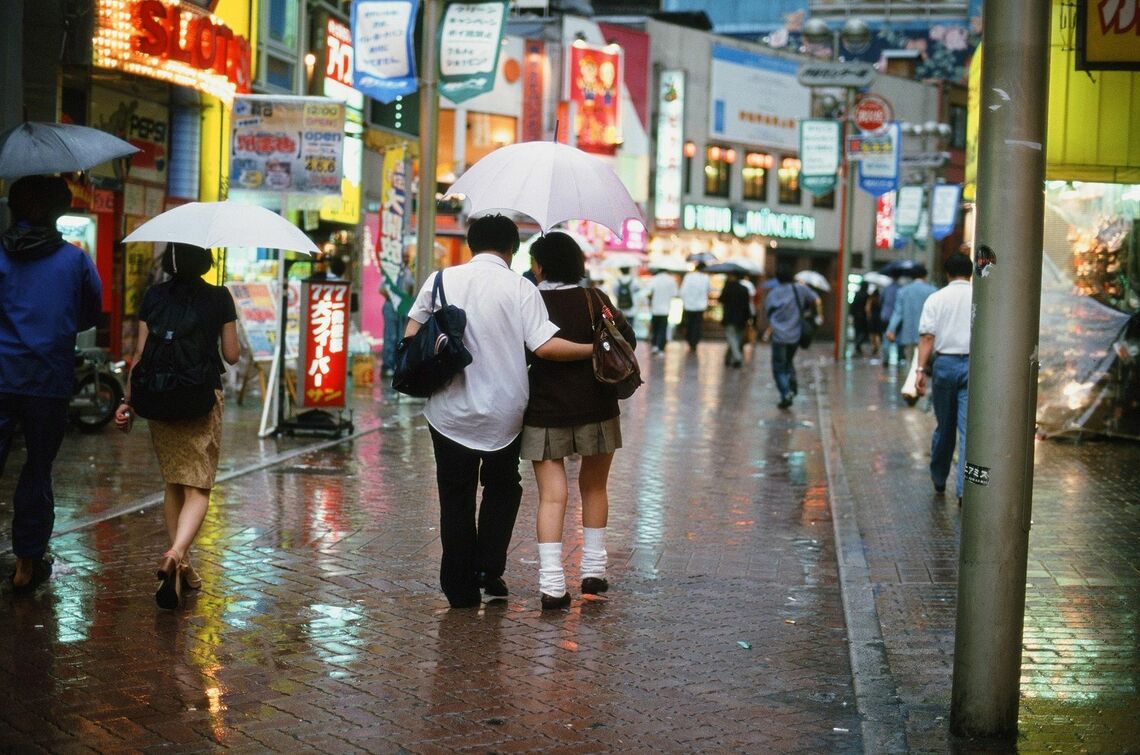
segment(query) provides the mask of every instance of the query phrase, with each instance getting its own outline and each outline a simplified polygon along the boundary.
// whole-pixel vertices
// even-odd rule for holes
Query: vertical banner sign
[[[893,248],[895,235],[894,220],[894,213],[896,192],[888,192],[876,197],[875,248],[887,250]]]
[[[341,191],[342,161],[345,110],[343,104],[323,98],[254,95],[234,98],[232,121],[230,184],[232,189],[280,194],[311,194],[338,195]]]
[[[353,86],[368,96],[385,103],[393,102],[396,97],[412,93],[417,89],[414,52],[414,28],[419,0],[354,0],[352,11],[352,26],[354,53]]]
[[[345,388],[347,364],[349,281],[306,281],[301,284],[301,321],[303,336],[299,358],[298,387],[302,406],[320,408],[341,408],[345,406]]]
[[[440,66],[439,93],[457,103],[492,90],[495,83],[501,41],[507,13],[507,0],[488,0],[481,2],[452,2],[446,6],[439,34]]]
[[[939,184],[934,187],[930,213],[933,237],[937,240],[941,240],[952,233],[956,225],[961,193],[961,186],[957,184]]]
[[[800,121],[800,138],[801,184],[805,190],[814,195],[821,196],[833,191],[837,181],[836,174],[839,169],[842,139],[841,134],[841,124],[837,120],[809,119]]]
[[[570,49],[570,68],[569,85],[570,101],[574,107],[574,120],[573,129],[577,147],[585,152],[613,155],[621,139],[620,123],[621,49],[595,48],[576,42]]]
[[[680,70],[663,70],[660,75],[658,95],[656,162],[656,181],[654,201],[654,222],[657,229],[677,229],[680,224],[683,187],[683,124],[685,89],[685,73]]]
[[[895,213],[895,229],[898,235],[905,237],[913,237],[919,227],[923,208],[924,188],[917,185],[902,186],[898,191],[898,198]]]
[[[359,291],[360,301],[360,324],[362,332],[373,346],[373,351],[380,344],[383,332],[383,322],[382,275],[380,265],[380,218],[378,212],[368,212],[363,215],[362,232],[361,274]]]
[[[544,56],[544,40],[527,38],[524,45],[524,57],[522,81],[522,98],[521,141],[541,141],[543,137]]]
[[[382,277],[385,288],[394,295],[393,303],[401,316],[406,316],[411,308],[415,292],[407,293],[400,284],[401,272],[404,266],[404,232],[407,215],[407,184],[405,147],[390,148],[385,151],[381,181],[381,201],[379,239],[378,247]]]
[[[848,143],[848,152],[857,151],[859,161],[858,178],[859,188],[875,196],[898,189],[900,166],[900,128],[898,122],[892,122],[881,135],[850,136]],[[858,145],[859,150],[853,150],[851,145]]]

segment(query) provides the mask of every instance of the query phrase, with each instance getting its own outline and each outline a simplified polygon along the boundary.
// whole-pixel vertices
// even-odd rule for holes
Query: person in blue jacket
[[[47,548],[54,524],[52,466],[66,430],[69,399],[73,393],[76,334],[96,325],[101,312],[102,286],[91,258],[81,249],[64,241],[55,223],[69,208],[71,196],[64,179],[52,176],[27,176],[12,183],[7,200],[14,222],[0,237],[0,475],[4,469],[17,425],[22,426],[27,456],[13,495],[12,545],[17,561],[11,580],[14,591],[29,591],[51,574]]]

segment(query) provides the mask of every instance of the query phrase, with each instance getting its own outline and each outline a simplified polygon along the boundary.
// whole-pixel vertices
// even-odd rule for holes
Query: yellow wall
[[[214,201],[222,198],[222,179],[228,175],[229,157],[230,109],[224,101],[202,94],[202,120],[200,150],[200,171],[199,200],[204,201]],[[243,36],[249,40],[251,51],[250,81],[256,80],[257,46],[256,32],[257,28],[258,0],[220,0],[214,11],[235,34]]]

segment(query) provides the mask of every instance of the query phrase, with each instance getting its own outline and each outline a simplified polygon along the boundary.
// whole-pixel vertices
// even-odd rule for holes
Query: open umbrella
[[[877,272],[896,278],[903,276],[907,276],[914,277],[917,270],[921,268],[925,272],[924,265],[913,260],[895,260],[882,267]]]
[[[691,265],[678,255],[674,254],[668,254],[649,259],[648,267],[652,270],[662,270],[672,272],[687,272],[691,269]]]
[[[739,274],[746,276],[752,272],[736,262],[726,261],[708,265],[705,269],[705,273]]]
[[[794,275],[795,280],[803,284],[822,291],[831,292],[831,287],[825,277],[817,271],[809,270],[801,270]]]
[[[599,265],[603,268],[613,269],[626,268],[639,268],[647,259],[646,255],[630,252],[612,251],[606,253]]]
[[[565,220],[589,220],[600,224],[621,235],[623,222],[630,218],[641,219],[641,213],[621,180],[607,164],[595,157],[565,144],[542,141],[513,144],[494,150],[471,166],[452,186],[444,198],[462,195],[469,200],[471,214],[497,209],[515,210],[534,219],[545,232]]]
[[[744,256],[734,256],[723,261],[723,262],[736,265],[744,270],[746,274],[753,275],[757,275],[762,274],[763,270],[761,265],[752,258]]]
[[[862,275],[863,280],[879,288],[885,288],[893,284],[894,280],[890,276],[875,272],[869,272]]]
[[[99,129],[68,124],[37,122],[25,122],[0,134],[0,178],[11,179],[29,175],[75,172],[85,170],[107,161],[135,153],[140,150],[127,142]]]
[[[717,262],[718,258],[710,252],[706,251],[691,253],[686,257],[686,261],[694,264],[702,262],[707,265]]]
[[[162,213],[138,227],[124,241],[182,242],[206,248],[227,247],[258,247],[314,253],[320,251],[314,242],[292,223],[271,210],[259,206],[229,201],[188,203]]]

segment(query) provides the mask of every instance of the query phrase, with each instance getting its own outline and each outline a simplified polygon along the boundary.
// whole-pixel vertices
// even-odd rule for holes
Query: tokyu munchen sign
[[[715,206],[686,204],[682,211],[682,229],[720,233],[731,233],[740,238],[755,235],[786,239],[807,240],[815,239],[816,218],[805,215],[773,212],[766,208],[759,210],[744,210]]]

